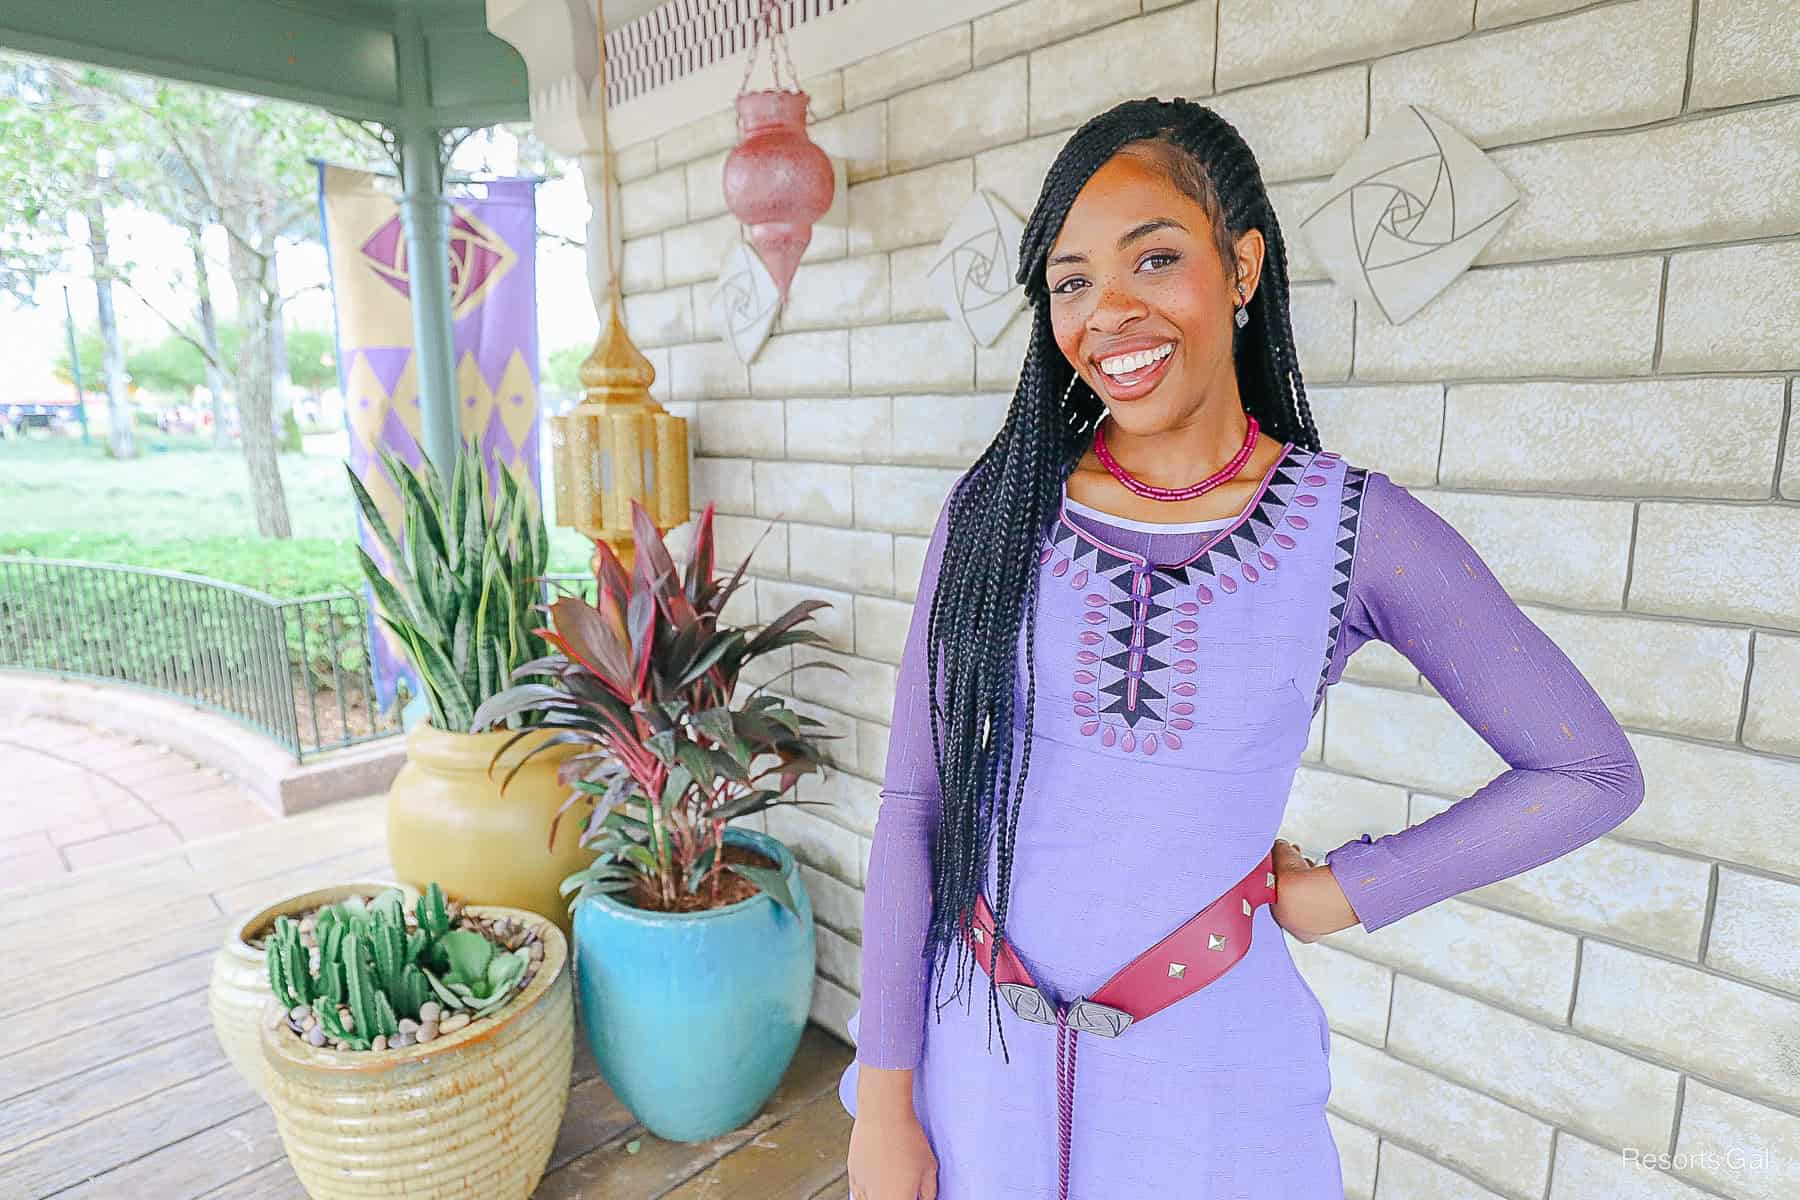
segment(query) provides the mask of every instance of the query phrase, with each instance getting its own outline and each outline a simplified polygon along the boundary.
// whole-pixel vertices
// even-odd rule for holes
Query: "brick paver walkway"
[[[157,745],[36,713],[0,725],[0,887],[20,886],[86,868],[154,853],[193,840],[270,822],[276,818],[248,790],[220,772]]]

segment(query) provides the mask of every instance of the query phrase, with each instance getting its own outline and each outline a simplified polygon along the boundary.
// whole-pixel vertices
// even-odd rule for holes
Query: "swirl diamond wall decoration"
[[[1023,222],[1000,197],[983,189],[971,197],[939,245],[927,271],[931,287],[947,315],[975,341],[984,346],[994,344],[1024,300],[1024,289],[1016,283],[1018,247],[1023,235]]]
[[[1520,198],[1517,188],[1474,143],[1440,118],[1409,104],[1384,120],[1335,173],[1319,205],[1299,225],[1333,279],[1355,298],[1378,309],[1392,325],[1405,322],[1452,282],[1494,237]]]
[[[780,306],[780,292],[770,272],[751,246],[740,240],[727,253],[710,303],[718,333],[730,343],[741,363],[748,365],[766,341]]]

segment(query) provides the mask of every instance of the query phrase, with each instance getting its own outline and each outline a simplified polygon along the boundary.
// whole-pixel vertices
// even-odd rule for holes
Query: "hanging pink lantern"
[[[809,136],[805,127],[809,95],[803,91],[763,90],[739,93],[736,100],[740,140],[727,157],[723,167],[723,190],[728,209],[746,226],[747,235],[785,300],[793,276],[812,235],[813,224],[831,208],[836,179],[828,156]]]

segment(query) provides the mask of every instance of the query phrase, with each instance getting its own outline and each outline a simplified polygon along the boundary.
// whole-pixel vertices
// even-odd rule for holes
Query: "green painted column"
[[[453,352],[449,258],[449,205],[444,193],[436,129],[397,129],[404,187],[401,211],[406,242],[415,342],[415,359],[419,385],[423,448],[447,481],[459,451],[460,439]]]
[[[396,12],[395,45],[403,117],[393,125],[404,189],[400,207],[405,235],[415,340],[415,360],[420,392],[421,430],[424,451],[447,480],[461,448],[452,332],[449,257],[449,205],[443,189],[444,171],[439,130],[430,117],[430,86],[423,21],[416,5],[403,3]]]

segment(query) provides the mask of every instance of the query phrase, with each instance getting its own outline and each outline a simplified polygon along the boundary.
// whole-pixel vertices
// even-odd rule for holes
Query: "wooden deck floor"
[[[13,964],[0,995],[0,1197],[93,1200],[130,1196],[136,1200],[306,1200],[286,1160],[271,1112],[237,1076],[212,1033],[206,1002],[211,960],[234,917],[284,895],[357,875],[388,875],[381,801],[374,797],[192,845],[155,857],[0,892],[0,959]],[[640,1127],[600,1079],[579,1035],[570,1102],[558,1145],[537,1197],[621,1200],[845,1200],[844,1166],[851,1123],[837,1099],[835,1086],[853,1051],[819,1027],[810,1025],[784,1083],[753,1122],[717,1140],[690,1144],[663,1141]]]

